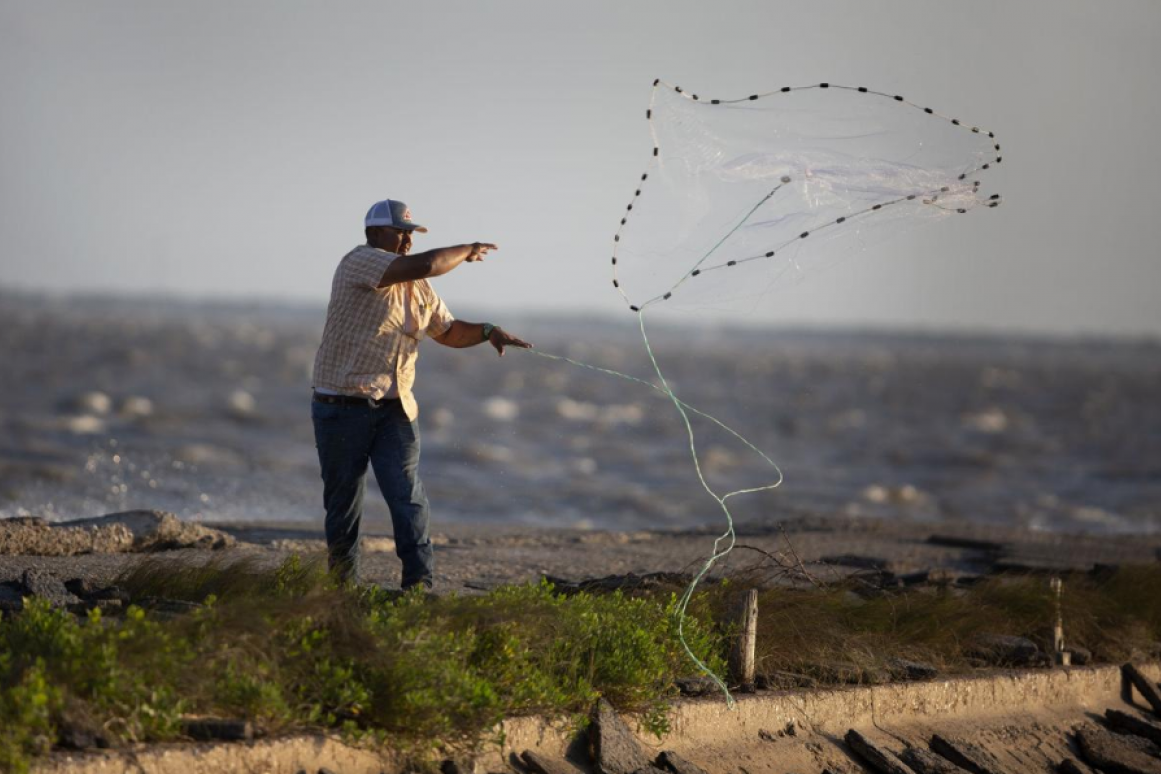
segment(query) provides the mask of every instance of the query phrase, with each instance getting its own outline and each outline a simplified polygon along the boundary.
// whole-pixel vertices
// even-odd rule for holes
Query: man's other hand
[[[527,349],[531,349],[533,345],[518,338],[497,327],[492,330],[488,340],[497,351],[499,356],[503,356],[505,347],[512,346]]]

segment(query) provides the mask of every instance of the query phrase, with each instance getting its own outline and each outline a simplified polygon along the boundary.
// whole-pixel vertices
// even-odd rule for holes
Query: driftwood
[[[891,752],[877,746],[856,730],[850,728],[845,736],[845,741],[855,754],[865,761],[875,770],[881,774],[914,774],[910,768]]]
[[[927,750],[920,747],[908,747],[899,757],[918,774],[966,774],[965,770],[957,766],[948,760]]]
[[[1136,688],[1151,707],[1154,713],[1161,717],[1161,694],[1153,684],[1131,663],[1127,663],[1122,666],[1122,674],[1131,685]]]
[[[1113,709],[1107,709],[1105,715],[1108,725],[1115,730],[1131,734],[1148,739],[1161,746],[1161,726],[1132,715]]]
[[[961,740],[948,738],[935,734],[932,738],[930,744],[932,750],[958,766],[974,774],[1006,774],[995,758],[989,752],[975,744]]]
[[[1120,737],[1107,731],[1089,728],[1085,728],[1077,732],[1078,745],[1086,761],[1107,774],[1161,774],[1161,761],[1147,751],[1128,743],[1125,737]],[[1144,743],[1150,747],[1151,743]]]
[[[598,700],[593,712],[592,721],[589,730],[590,755],[598,770],[604,774],[632,774],[638,770],[652,765],[650,758],[645,754],[636,738],[608,701],[602,698]]]

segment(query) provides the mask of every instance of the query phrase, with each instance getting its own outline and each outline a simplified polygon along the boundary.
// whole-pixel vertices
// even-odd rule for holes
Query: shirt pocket
[[[390,293],[383,301],[384,307],[378,331],[379,336],[385,336],[395,334],[399,332],[408,333],[406,329],[406,316],[404,310],[405,298],[399,293]]]
[[[414,307],[414,323],[417,328],[413,331],[408,331],[408,335],[417,340],[421,340],[426,337],[426,331],[431,319],[433,311],[432,306],[425,301],[421,300],[417,300]]]

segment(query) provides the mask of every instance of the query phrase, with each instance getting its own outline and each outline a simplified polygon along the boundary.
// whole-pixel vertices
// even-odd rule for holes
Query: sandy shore
[[[1092,536],[1041,532],[976,524],[936,524],[811,516],[739,526],[736,550],[718,565],[720,572],[739,570],[768,559],[760,552],[787,555],[788,547],[822,579],[875,567],[898,575],[939,569],[954,577],[969,578],[998,571],[1086,571],[1097,565],[1153,563],[1161,559],[1161,536]],[[436,525],[434,529],[437,592],[482,591],[504,583],[535,582],[545,575],[575,580],[618,574],[685,571],[701,566],[721,528],[716,526],[682,531],[591,531],[508,525]],[[215,525],[237,538],[237,547],[215,551],[185,549],[163,553],[167,560],[191,562],[244,555],[275,563],[294,553],[322,552],[325,544],[321,528],[294,523],[263,522]],[[67,557],[0,556],[0,582],[18,580],[27,568],[42,568],[61,578],[85,577],[95,581],[107,580],[134,563],[159,556],[155,553],[132,554],[87,554]],[[370,519],[364,528],[365,546],[361,580],[390,587],[398,585],[399,569],[388,524]]]

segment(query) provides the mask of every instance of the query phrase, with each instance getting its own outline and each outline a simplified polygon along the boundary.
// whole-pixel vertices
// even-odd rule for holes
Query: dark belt
[[[367,397],[362,397],[346,395],[335,395],[323,394],[316,391],[312,391],[312,399],[323,403],[343,405],[379,406],[384,405],[392,401],[398,401],[398,398],[390,398],[374,399]]]

